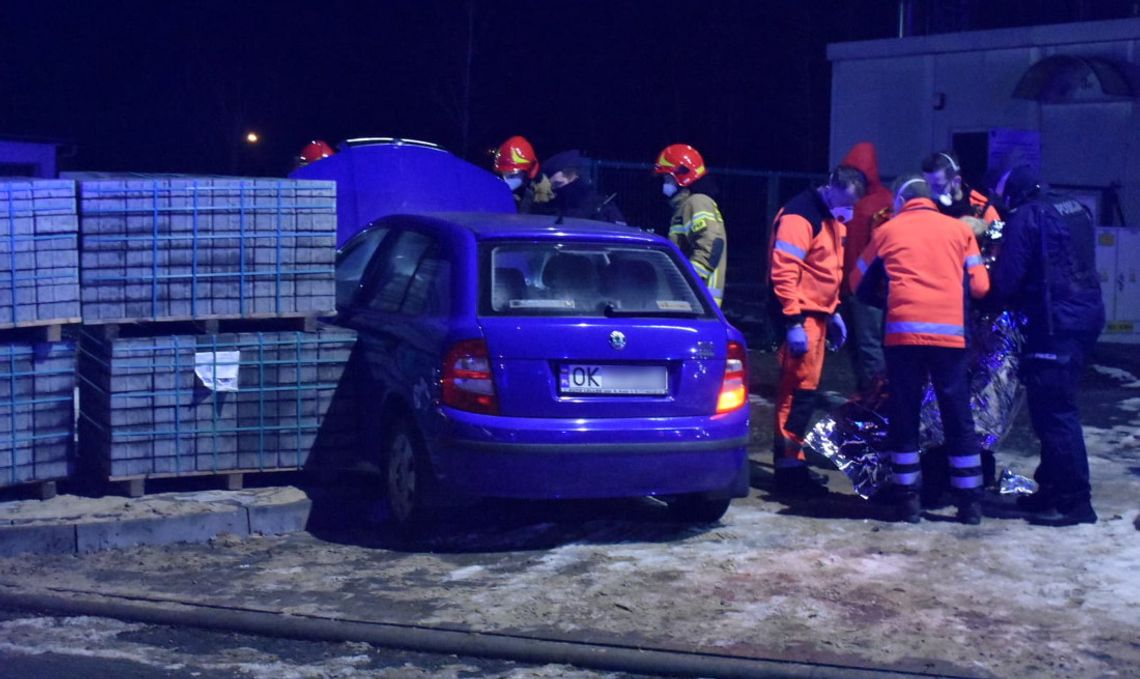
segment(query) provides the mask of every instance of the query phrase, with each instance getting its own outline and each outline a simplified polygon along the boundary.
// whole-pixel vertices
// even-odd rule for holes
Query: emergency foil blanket
[[[979,314],[973,317],[970,330],[969,380],[971,395],[971,406],[980,448],[991,451],[1007,434],[1024,398],[1017,375],[1024,320],[1019,314],[1003,312],[999,314]],[[860,496],[867,499],[887,486],[890,476],[889,456],[884,455],[888,421],[886,413],[887,384],[878,381],[866,393],[856,394],[846,403],[820,419],[805,437],[805,443],[826,458],[847,476]],[[943,434],[935,396],[929,384],[924,396],[921,414],[922,445],[925,449],[942,443]]]

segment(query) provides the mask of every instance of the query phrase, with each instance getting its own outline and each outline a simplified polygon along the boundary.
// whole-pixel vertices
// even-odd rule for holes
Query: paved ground
[[[918,526],[887,523],[884,509],[843,491],[823,502],[786,505],[765,490],[770,473],[763,442],[770,440],[771,355],[754,355],[754,493],[733,506],[719,526],[674,526],[652,501],[557,503],[486,502],[451,509],[438,525],[408,540],[371,523],[366,492],[313,497],[310,531],[279,536],[223,535],[203,544],[145,546],[89,553],[0,558],[0,594],[15,593],[221,611],[258,611],[303,620],[345,620],[678,651],[972,676],[1126,677],[1140,668],[1140,535],[1136,528],[1140,496],[1140,366],[1128,350],[1104,348],[1092,362],[1083,399],[1099,524],[1058,529],[1031,526],[1018,519],[988,519],[978,528],[949,521],[950,510],[932,513]],[[1037,446],[1023,416],[998,452],[998,464],[1031,474]],[[839,398],[850,385],[840,359],[833,362],[824,386]],[[844,478],[832,471],[832,487],[845,490]]]

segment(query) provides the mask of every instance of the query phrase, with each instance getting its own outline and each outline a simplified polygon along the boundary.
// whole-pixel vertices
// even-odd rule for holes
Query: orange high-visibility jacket
[[[907,202],[902,211],[875,231],[870,242],[859,259],[850,281],[852,292],[875,277],[869,273],[881,266],[888,283],[888,290],[884,342],[885,346],[918,345],[962,348],[966,346],[965,323],[967,285],[970,296],[980,299],[989,291],[990,283],[976,240],[969,226],[959,220],[941,214],[930,199],[918,198]]]
[[[975,216],[989,223],[1000,220],[1000,216],[988,197],[976,190],[970,188],[969,197],[969,201]]]
[[[781,306],[784,317],[791,321],[801,320],[804,314],[814,312],[832,314],[838,306],[846,231],[845,225],[832,217],[829,209],[816,189],[808,189],[790,200],[775,216],[770,249],[770,279],[773,292]]]

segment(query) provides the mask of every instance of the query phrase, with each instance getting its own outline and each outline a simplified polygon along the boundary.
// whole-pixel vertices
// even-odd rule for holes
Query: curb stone
[[[50,522],[0,526],[0,558],[32,553],[41,554],[76,554],[132,546],[206,542],[224,533],[245,537],[255,534],[282,534],[304,530],[312,507],[311,499],[271,504],[246,504],[220,511],[195,512],[187,514],[122,520],[115,518],[92,522],[71,520],[57,523]]]

